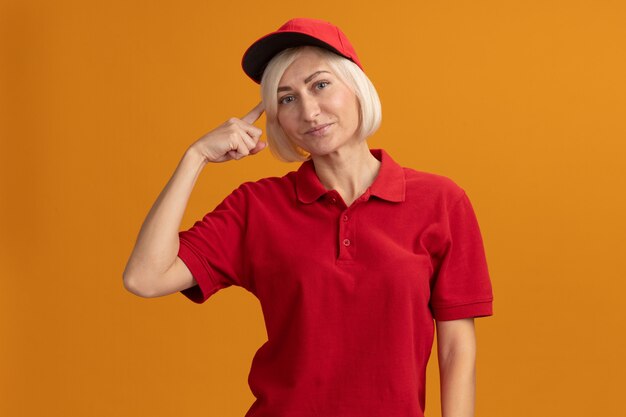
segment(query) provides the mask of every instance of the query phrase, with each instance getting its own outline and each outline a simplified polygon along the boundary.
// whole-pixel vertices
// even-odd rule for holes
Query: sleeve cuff
[[[433,307],[433,316],[435,320],[442,321],[452,320],[475,317],[493,316],[493,300],[486,300],[488,301],[483,301],[448,307]]]
[[[222,287],[216,284],[213,278],[213,272],[208,264],[202,261],[192,248],[186,244],[184,240],[180,239],[178,256],[186,265],[192,274],[198,285],[188,288],[180,292],[195,303],[202,303]]]

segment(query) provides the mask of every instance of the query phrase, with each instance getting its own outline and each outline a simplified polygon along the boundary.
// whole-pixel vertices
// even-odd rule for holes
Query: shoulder
[[[261,202],[270,200],[274,200],[278,198],[288,198],[295,194],[295,172],[287,172],[283,177],[267,177],[252,181],[247,181],[240,184],[238,188],[233,191],[232,195],[237,195],[250,201],[257,201]]]
[[[277,189],[282,189],[285,187],[293,186],[295,182],[295,171],[291,171],[280,177],[267,177],[252,181],[247,181],[242,183],[239,187],[241,189],[252,192],[253,191],[271,191]]]
[[[444,175],[417,170],[411,168],[403,167],[406,183],[406,191],[407,199],[414,198],[426,199],[438,202],[447,206],[453,205],[465,196],[465,190],[452,179]]]

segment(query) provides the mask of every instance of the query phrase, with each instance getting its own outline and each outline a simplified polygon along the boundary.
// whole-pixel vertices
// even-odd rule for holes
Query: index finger
[[[248,113],[240,119],[247,123],[252,124],[259,119],[259,117],[263,114],[264,110],[263,102],[261,101]]]

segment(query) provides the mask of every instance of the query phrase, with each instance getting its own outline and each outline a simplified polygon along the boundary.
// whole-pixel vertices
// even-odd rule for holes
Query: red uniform
[[[303,163],[299,169],[280,178],[269,178],[242,184],[215,209],[187,231],[181,232],[179,256],[189,268],[199,285],[182,292],[193,301],[200,303],[222,288],[237,284],[252,293],[260,300],[269,339],[255,354],[249,376],[250,388],[257,399],[248,412],[246,417],[423,417],[425,405],[425,374],[434,336],[434,320],[448,320],[491,315],[493,297],[480,230],[470,202],[463,189],[446,177],[401,167],[384,151],[372,149],[372,154],[382,162],[378,176],[368,190],[348,208],[337,191],[327,191],[317,177],[311,160]]]

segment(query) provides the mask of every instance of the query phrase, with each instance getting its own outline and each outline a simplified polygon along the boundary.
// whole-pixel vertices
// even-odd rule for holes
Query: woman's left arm
[[[475,400],[476,350],[474,318],[456,320],[444,321],[436,321],[441,394],[441,405],[442,417],[474,417]]]

